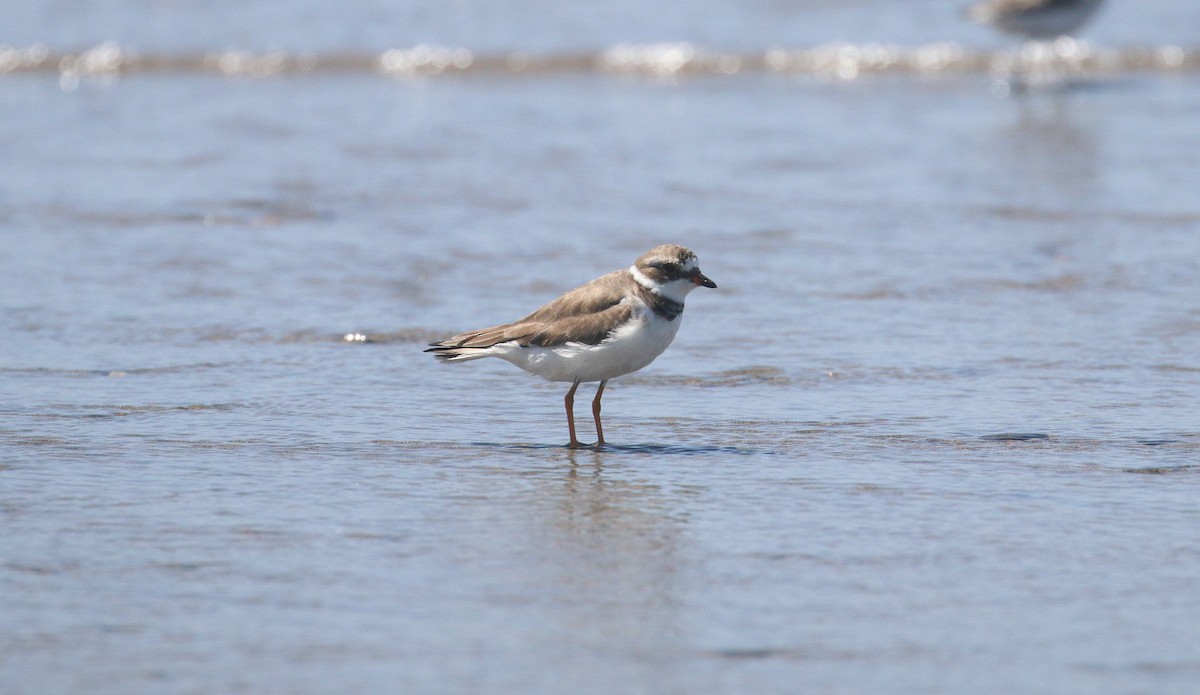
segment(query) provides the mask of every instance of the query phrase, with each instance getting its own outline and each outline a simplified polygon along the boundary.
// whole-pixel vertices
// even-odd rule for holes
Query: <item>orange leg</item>
[[[592,404],[592,409],[598,440],[596,444],[597,447],[603,446],[605,442],[603,434],[600,415],[601,413],[601,398],[607,384],[607,380],[601,380]]]
[[[570,436],[569,448],[575,449],[582,447],[581,443],[577,440],[574,422],[573,409],[575,392],[579,384],[579,380],[575,380],[572,386],[567,393],[564,399]]]

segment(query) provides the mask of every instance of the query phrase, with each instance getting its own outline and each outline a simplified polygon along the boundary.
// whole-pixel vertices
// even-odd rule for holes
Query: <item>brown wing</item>
[[[605,339],[612,330],[629,319],[634,307],[621,301],[626,295],[625,284],[630,281],[624,271],[616,271],[570,291],[540,308],[519,321],[457,335],[434,345],[438,348],[486,348],[500,343],[516,341],[523,346],[554,347],[569,342],[598,343]]]

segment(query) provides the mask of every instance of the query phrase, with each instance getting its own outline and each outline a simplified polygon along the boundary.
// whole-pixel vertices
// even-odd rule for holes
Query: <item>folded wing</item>
[[[605,340],[614,329],[629,320],[634,309],[631,303],[624,301],[625,293],[622,288],[622,271],[616,271],[570,291],[518,321],[456,335],[431,345],[426,351],[445,361],[463,361],[488,356],[490,348],[507,343],[514,343],[522,347],[555,347],[570,343],[596,344]]]

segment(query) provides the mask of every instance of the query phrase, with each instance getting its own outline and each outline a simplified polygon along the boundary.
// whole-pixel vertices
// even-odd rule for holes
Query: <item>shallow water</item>
[[[573,70],[508,78],[490,74],[391,79],[368,71],[251,79],[168,72],[71,81],[36,72],[0,78],[0,235],[0,692],[1189,692],[1199,677],[1200,211],[1195,151],[1200,82],[1193,72],[1126,71],[1015,99],[994,98],[986,72],[832,78],[762,72],[665,80]],[[649,368],[614,382],[605,395],[606,450],[566,450],[561,385],[540,382],[497,360],[442,367],[420,351],[430,339],[515,317],[665,240],[691,246],[720,288],[692,293],[677,342]],[[408,38],[491,51],[602,50],[623,41],[685,39],[735,51],[765,49],[787,25],[808,27],[795,41],[963,41],[1000,51],[1003,41],[943,17],[947,3],[862,3],[714,5],[677,35],[626,26],[621,11],[586,21],[564,10],[515,39],[534,2],[490,32],[477,6],[458,3],[463,25],[397,4]],[[347,36],[260,19],[287,14],[270,2],[205,14],[187,41],[173,28],[198,19],[179,7],[141,23],[131,5],[113,2],[92,33],[27,15],[7,41],[71,50],[110,39],[150,51],[386,49],[370,4],[345,17]],[[1196,9],[1166,2],[1136,20],[1117,2],[1089,33],[1099,45],[1166,44]]]

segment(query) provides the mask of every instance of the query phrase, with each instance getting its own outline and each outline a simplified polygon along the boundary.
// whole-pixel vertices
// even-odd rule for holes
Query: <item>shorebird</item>
[[[716,288],[716,284],[701,272],[695,253],[681,246],[665,243],[642,254],[629,268],[608,273],[568,292],[518,321],[459,334],[430,345],[427,351],[443,362],[460,362],[496,356],[547,380],[572,383],[564,398],[571,449],[583,447],[576,435],[573,407],[575,393],[580,383],[600,381],[592,405],[598,448],[605,444],[601,422],[601,398],[610,379],[645,368],[670,345],[679,328],[686,295],[697,287]]]

